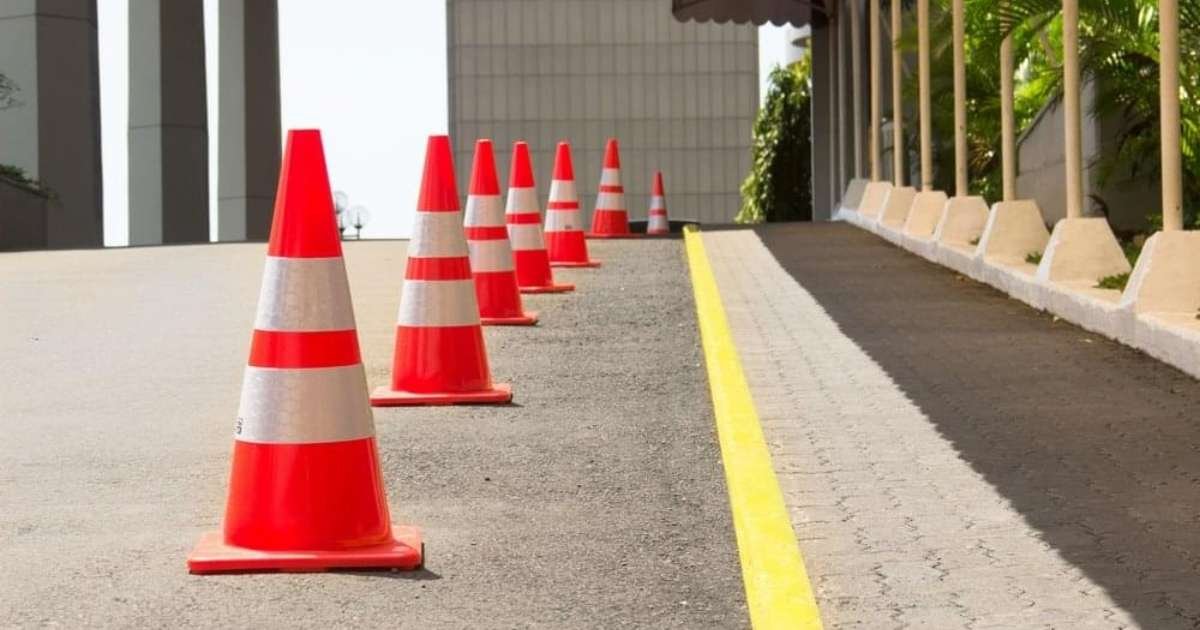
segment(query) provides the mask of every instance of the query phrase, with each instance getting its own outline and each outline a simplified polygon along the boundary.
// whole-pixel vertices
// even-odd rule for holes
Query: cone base
[[[490,390],[466,392],[442,392],[420,393],[394,390],[387,386],[378,387],[372,393],[370,399],[371,405],[375,407],[408,406],[448,405],[459,404],[503,404],[511,402],[513,394],[509,384],[494,384]]]
[[[187,558],[189,572],[195,574],[242,572],[317,572],[340,569],[415,570],[422,567],[424,559],[423,545],[419,528],[408,526],[393,526],[392,533],[394,539],[391,543],[354,549],[305,551],[296,550],[282,551],[248,549],[227,544],[221,532],[208,532],[203,535]]]
[[[575,291],[575,284],[555,284],[551,285],[524,287],[520,287],[519,291],[524,294],[560,293]]]
[[[635,233],[632,232],[628,233],[615,233],[611,234],[607,233],[587,233],[585,238],[592,239],[628,239],[641,238],[646,235],[642,233]]]
[[[596,268],[602,265],[601,261],[587,260],[589,261],[550,261],[550,267],[569,268]]]
[[[529,326],[537,324],[538,320],[538,312],[524,312],[522,316],[504,317],[481,317],[481,324],[486,326],[489,325],[514,326]]]

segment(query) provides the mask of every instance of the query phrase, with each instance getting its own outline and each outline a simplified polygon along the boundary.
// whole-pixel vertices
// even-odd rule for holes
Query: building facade
[[[749,170],[752,127],[759,101],[757,31],[753,26],[676,21],[660,0],[447,0],[449,119],[460,183],[468,177],[475,138],[494,139],[501,176],[506,178],[512,142],[525,139],[531,146],[540,193],[546,196],[555,145],[561,138],[571,141],[582,208],[591,217],[605,140],[611,135],[621,142],[622,173],[631,220],[645,219],[653,170],[663,171],[671,216],[711,223],[731,222],[740,205],[739,186]]]

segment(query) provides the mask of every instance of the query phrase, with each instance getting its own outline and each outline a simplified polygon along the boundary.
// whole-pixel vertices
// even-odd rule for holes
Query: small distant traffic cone
[[[509,237],[513,251],[518,285],[522,293],[555,293],[573,291],[575,287],[570,284],[555,284],[543,235],[537,196],[528,146],[526,142],[518,141],[514,145],[510,170],[509,187],[506,208],[506,218]]]
[[[482,325],[534,325],[537,321],[537,313],[524,313],[514,269],[513,256],[506,227],[504,210],[501,205],[492,141],[487,139],[479,139],[476,145],[465,215],[465,232],[470,255],[470,262]]]
[[[374,391],[370,400],[373,406],[425,405],[464,403],[503,403],[512,400],[511,389],[506,385],[494,385],[491,380],[459,205],[449,138],[443,135],[429,137],[414,231],[409,246],[406,272],[401,293],[391,383]]]
[[[422,545],[418,529],[391,525],[349,292],[319,131],[289,131],[278,191],[256,321],[236,424],[231,476],[223,531],[205,534],[186,560],[191,573],[243,571],[317,571],[335,568],[415,569],[422,565]]]
[[[624,190],[621,184],[618,144],[616,138],[610,138],[606,145],[603,165],[595,208],[593,214],[591,231],[587,236],[591,238],[625,238],[637,236],[630,231],[627,211],[624,199]]]
[[[665,200],[662,172],[657,170],[654,175],[651,203],[648,211],[647,234],[656,235],[667,234],[670,230]]]
[[[545,228],[546,245],[551,267],[599,267],[601,263],[589,259],[576,188],[569,142],[558,142],[546,211]]]

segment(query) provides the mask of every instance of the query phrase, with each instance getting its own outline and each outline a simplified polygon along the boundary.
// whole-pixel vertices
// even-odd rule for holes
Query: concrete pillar
[[[1082,218],[1083,199],[1084,195],[1083,188],[1081,90],[1078,43],[1078,0],[1063,0],[1063,87],[1065,158],[1067,198],[1066,203],[1066,218]]]
[[[881,124],[882,114],[881,107],[880,48],[880,0],[869,0],[869,32],[870,41],[869,45],[870,63],[870,119],[869,157],[870,177],[872,181],[879,181],[881,177],[879,160],[881,140]]]
[[[966,104],[965,45],[964,0],[953,0],[952,6],[954,105],[955,135],[955,164],[956,184],[955,195],[961,197],[968,196],[968,164],[966,129]]]
[[[833,168],[833,161],[826,159],[833,144],[834,127],[827,124],[831,115],[829,99],[832,81],[829,59],[830,48],[829,43],[830,36],[829,23],[819,16],[814,15],[809,43],[812,78],[811,122],[812,138],[812,160],[813,220],[828,220],[831,216],[834,200],[837,195],[831,185],[830,172]]]
[[[208,180],[208,145],[204,43],[203,0],[130,0],[129,37],[130,41],[129,160],[129,241],[131,245],[209,241]]]
[[[841,125],[838,102],[843,81],[839,72],[840,66],[840,50],[837,43],[840,39],[834,31],[840,32],[840,21],[834,15],[826,25],[825,35],[829,52],[827,57],[829,82],[828,99],[829,149],[828,153],[831,199],[836,203],[840,203],[843,186],[841,179],[840,152]]]
[[[903,70],[902,55],[899,44],[902,33],[902,5],[898,0],[893,0],[890,4],[891,33],[892,89],[893,157],[894,185],[898,187],[904,186],[905,178],[905,147],[903,127],[904,123],[902,89]]]
[[[103,245],[103,233],[96,0],[5,0],[0,3],[0,70],[19,87],[16,105],[0,112],[0,162],[17,166],[52,189],[56,199],[46,205],[45,247],[94,247]]]
[[[1001,138],[1002,175],[1003,201],[1016,201],[1016,155],[1014,101],[1014,57],[1012,36],[1010,32],[1003,38],[1000,49],[1000,70]]]
[[[848,109],[847,86],[852,84],[852,79],[847,74],[847,59],[846,32],[848,21],[839,6],[837,25],[837,77],[838,101],[837,110],[839,114],[838,137],[838,190],[842,191],[846,189],[850,179],[848,165],[851,153],[848,142],[849,136],[848,130],[853,120],[853,115],[847,115]]]
[[[1178,0],[1160,0],[1160,98],[1161,128],[1162,195],[1163,231],[1183,230],[1181,165],[1179,78],[1179,11]]]
[[[930,95],[930,52],[929,29],[929,0],[918,0],[918,58],[920,150],[921,191],[933,191],[931,110]]]
[[[281,154],[278,16],[276,0],[219,0],[219,92],[218,241],[265,240],[269,233]]]
[[[863,128],[861,119],[863,111],[862,92],[863,85],[861,33],[860,0],[849,0],[850,9],[849,13],[851,37],[851,67],[853,114],[853,132],[854,178],[861,178],[863,174],[862,153],[863,145],[861,137]]]

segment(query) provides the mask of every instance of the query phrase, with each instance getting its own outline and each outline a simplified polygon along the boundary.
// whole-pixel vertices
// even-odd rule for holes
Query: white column
[[[891,12],[892,48],[891,54],[892,64],[892,81],[893,159],[894,181],[895,186],[900,187],[904,185],[905,178],[904,167],[903,105],[902,92],[902,79],[903,75],[902,56],[899,47],[899,42],[902,31],[902,9],[900,0],[892,0],[890,8]]]
[[[931,130],[931,113],[929,89],[930,82],[929,35],[929,0],[918,0],[919,77],[919,115],[920,137],[921,175],[921,190],[931,192],[933,188]]]
[[[1065,157],[1067,198],[1066,203],[1066,218],[1077,218],[1082,216],[1083,200],[1083,182],[1081,110],[1080,101],[1081,97],[1080,74],[1078,55],[1078,0],[1063,0],[1063,46]]]
[[[849,180],[846,176],[847,143],[848,137],[847,129],[848,125],[845,86],[846,69],[845,56],[845,36],[844,32],[846,20],[842,19],[839,10],[837,22],[837,88],[838,136],[838,155],[837,166],[839,191],[843,191]]]
[[[965,49],[964,0],[953,0],[952,9],[953,35],[954,112],[955,128],[955,166],[956,196],[964,197],[969,195],[968,184],[968,162],[966,128],[966,106]]]
[[[1179,13],[1178,0],[1159,0],[1160,54],[1160,108],[1161,130],[1162,195],[1163,231],[1183,230],[1181,169],[1179,78]]]
[[[870,45],[870,83],[871,95],[870,161],[871,181],[880,181],[880,166],[879,162],[881,133],[881,126],[880,51],[880,29],[879,0],[870,0],[869,25]]]

